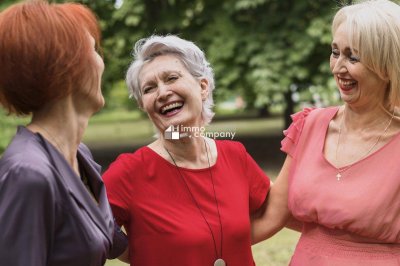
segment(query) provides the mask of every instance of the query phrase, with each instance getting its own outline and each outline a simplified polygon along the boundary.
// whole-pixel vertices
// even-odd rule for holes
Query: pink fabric
[[[292,123],[287,130],[284,130],[283,133],[285,136],[281,143],[284,151],[288,153],[289,155],[293,156],[294,150],[295,152],[296,145],[301,134],[302,129],[304,125],[305,119],[311,111],[315,109],[316,108],[305,108],[301,111],[291,115],[291,117],[293,121]]]
[[[396,135],[383,147],[361,160],[354,163],[349,169],[342,173],[342,178],[339,182],[336,178],[337,170],[324,156],[323,149],[329,123],[336,114],[338,107],[323,109],[307,110],[295,115],[295,120],[286,133],[286,137],[282,144],[282,150],[286,152],[293,158],[289,181],[289,208],[294,216],[305,223],[303,231],[290,265],[372,265],[376,266],[391,265],[400,265],[400,164],[398,160],[400,153],[400,134]]]

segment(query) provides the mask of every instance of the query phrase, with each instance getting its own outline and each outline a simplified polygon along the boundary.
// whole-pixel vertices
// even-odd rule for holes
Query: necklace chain
[[[215,237],[209,222],[208,221],[205,216],[199,204],[191,191],[191,190],[184,177],[177,164],[175,160],[167,148],[164,145],[164,148],[173,162],[179,174],[179,175],[184,183],[187,190],[200,213],[203,219],[207,225],[212,237],[216,256],[216,262],[221,261],[224,263],[224,261],[218,258],[218,254],[216,242]],[[220,258],[222,258],[222,250],[223,234],[221,218],[218,201],[217,199],[213,177],[211,169],[210,159],[209,157],[207,144],[205,140],[206,139],[203,139],[207,157],[208,165],[214,196],[220,227]],[[225,265],[226,264],[221,264],[221,265]]]
[[[356,160],[347,166],[345,167],[340,168],[336,168],[337,172],[336,177],[338,181],[340,181],[343,173],[353,166],[355,162],[363,159],[369,155],[370,153],[379,142],[381,138],[385,136],[391,124],[394,117],[394,114],[395,110],[393,110],[393,112],[390,118],[388,123],[384,129],[382,135],[381,133],[371,147],[367,150],[365,154],[361,156],[358,160]],[[344,108],[339,128],[338,137],[336,148],[335,157],[336,163],[338,160],[338,152],[342,130],[343,125],[346,112],[346,106],[344,106]]]

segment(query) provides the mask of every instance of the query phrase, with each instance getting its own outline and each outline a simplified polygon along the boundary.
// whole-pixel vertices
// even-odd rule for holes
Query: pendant
[[[336,176],[338,181],[340,181],[341,176],[342,177],[341,173],[338,173]]]
[[[214,266],[226,266],[226,264],[224,260],[220,258],[218,259],[214,262]]]

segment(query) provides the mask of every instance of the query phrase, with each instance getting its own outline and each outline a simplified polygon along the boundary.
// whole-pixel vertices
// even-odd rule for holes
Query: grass
[[[130,145],[134,146],[146,144],[152,141],[155,130],[148,118],[144,118],[133,111],[132,115],[113,113],[100,114],[91,120],[84,136],[84,142],[90,146],[107,147],[118,145]],[[242,136],[271,135],[280,134],[283,127],[283,120],[279,117],[262,119],[254,118],[249,118],[237,120],[217,120],[207,127],[207,131],[211,132],[225,132],[227,131],[236,133],[235,137]]]
[[[258,266],[286,266],[289,262],[294,250],[296,244],[299,237],[299,233],[288,229],[284,229],[271,238],[267,240],[257,244],[252,247],[254,260]],[[111,260],[106,262],[106,266],[124,266],[129,265],[118,260]]]

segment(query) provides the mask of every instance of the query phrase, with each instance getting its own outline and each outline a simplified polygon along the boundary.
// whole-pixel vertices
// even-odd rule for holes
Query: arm
[[[124,262],[129,264],[130,262],[129,251],[129,247],[127,247],[125,251],[118,257],[118,259]]]
[[[108,259],[114,259],[118,257],[118,258],[128,250],[128,239],[126,234],[116,222],[114,219],[114,233],[112,246],[110,251],[108,255]]]
[[[291,216],[288,207],[288,178],[291,161],[291,157],[287,156],[283,166],[275,182],[271,188],[267,197],[257,216],[252,218],[252,243],[255,244],[270,237],[283,228],[287,223]]]
[[[118,259],[123,262],[130,264],[129,247],[129,246],[128,244],[126,248],[120,256],[118,256]],[[123,231],[123,233],[126,233],[125,227],[121,227],[121,231]]]

